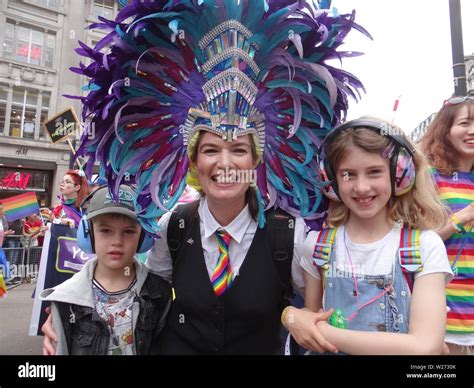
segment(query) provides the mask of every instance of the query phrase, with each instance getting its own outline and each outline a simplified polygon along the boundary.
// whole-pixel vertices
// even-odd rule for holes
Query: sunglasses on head
[[[444,101],[443,106],[455,105],[463,103],[467,101],[472,100],[474,101],[474,97],[468,96],[464,97],[453,97]]]

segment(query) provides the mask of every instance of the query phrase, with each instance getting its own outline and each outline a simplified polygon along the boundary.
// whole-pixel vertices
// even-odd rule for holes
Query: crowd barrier
[[[1,268],[2,272],[7,283],[7,286],[24,282],[35,282],[38,276],[40,260],[41,259],[42,247],[37,245],[37,240],[27,236],[9,236],[5,240],[2,248],[5,254],[9,267],[10,268]]]

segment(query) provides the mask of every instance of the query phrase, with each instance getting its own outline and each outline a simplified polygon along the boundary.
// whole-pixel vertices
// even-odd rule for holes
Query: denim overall
[[[359,293],[359,307],[381,294],[388,285],[393,284],[392,290],[386,293],[376,300],[359,310],[356,316],[350,321],[346,321],[346,329],[362,331],[377,331],[403,333],[408,333],[411,295],[400,264],[398,258],[398,249],[393,261],[391,274],[385,275],[359,275],[355,276]],[[346,319],[358,310],[353,274],[336,270],[334,245],[329,258],[329,268],[335,270],[327,272],[323,301],[323,306],[326,311],[332,308],[342,309],[343,314]]]
[[[356,316],[350,321],[346,321],[346,329],[361,331],[379,331],[401,333],[408,333],[411,295],[400,264],[398,258],[398,248],[395,256],[391,273],[387,275],[357,275],[356,280],[359,293],[359,306],[357,306],[357,299],[355,293],[354,278],[351,273],[336,270],[335,247],[334,243],[328,262],[329,268],[335,270],[328,270],[326,274],[326,280],[323,299],[323,307],[326,311],[333,307],[341,309],[346,319],[358,310],[357,308],[380,295],[388,285],[393,284],[392,290],[359,310]],[[304,355],[335,355],[328,352],[322,354],[311,351],[307,351]],[[340,352],[336,355],[346,355],[346,353]],[[392,284],[393,274],[396,281]]]

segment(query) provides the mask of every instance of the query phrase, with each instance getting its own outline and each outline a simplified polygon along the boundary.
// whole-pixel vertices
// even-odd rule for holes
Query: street
[[[33,302],[31,296],[35,287],[34,283],[24,283],[13,289],[9,290],[7,298],[0,302],[0,355],[42,355],[42,337],[34,336],[28,336],[29,327]]]

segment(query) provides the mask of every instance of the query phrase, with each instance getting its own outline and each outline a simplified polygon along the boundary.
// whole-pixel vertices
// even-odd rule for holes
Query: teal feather
[[[302,92],[302,93],[306,93],[306,87],[302,85],[295,81],[282,79],[284,80],[276,79],[278,80],[273,80],[266,83],[265,86],[269,88],[269,89],[284,88],[292,87]]]
[[[248,8],[246,17],[243,24],[250,30],[253,31],[258,30],[258,25],[262,22],[265,11],[264,8],[264,0],[250,0],[248,2],[249,8]]]
[[[305,131],[296,131],[295,135],[301,142],[305,150],[305,159],[304,164],[308,164],[314,157],[314,153],[315,145],[310,143],[312,143],[312,142],[308,135],[307,135]]]
[[[156,19],[171,19],[179,17],[180,14],[176,12],[158,12],[160,13],[156,13],[141,17],[130,24],[127,29],[127,32],[132,29],[136,24],[145,20]]]
[[[238,5],[235,0],[225,0],[225,6],[227,13],[228,18],[231,19],[238,20],[236,21],[241,21],[242,15],[242,1],[240,1]]]
[[[258,224],[259,228],[263,229],[266,223],[266,219],[264,209],[264,202],[263,202],[261,193],[258,187],[258,185],[255,189],[258,205]]]

